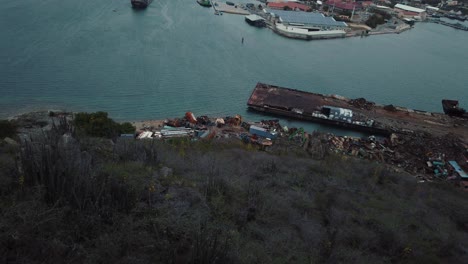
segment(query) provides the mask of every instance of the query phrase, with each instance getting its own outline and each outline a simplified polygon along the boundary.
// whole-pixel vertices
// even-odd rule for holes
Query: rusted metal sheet
[[[468,180],[468,174],[459,166],[457,162],[452,160],[453,161],[448,161],[448,162],[460,176],[462,179],[463,180]]]
[[[323,95],[305,92],[293,89],[260,83],[258,83],[248,101],[248,106],[267,106],[287,110],[292,110],[292,108],[296,108],[301,109],[305,112],[310,112],[320,110],[320,108],[323,104]]]

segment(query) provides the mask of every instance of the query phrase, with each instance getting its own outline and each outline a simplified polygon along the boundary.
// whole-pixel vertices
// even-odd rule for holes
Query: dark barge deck
[[[321,94],[313,93],[261,83],[258,83],[255,88],[250,97],[247,104],[250,109],[257,111],[288,117],[296,119],[310,121],[357,131],[382,135],[387,136],[394,132],[391,128],[387,128],[370,119],[365,121],[371,121],[374,125],[367,125],[362,119],[363,115],[360,115],[362,123],[358,121],[348,122],[328,118],[320,117],[315,113],[321,112],[323,106],[329,106],[349,109],[344,105],[333,102],[335,98]]]

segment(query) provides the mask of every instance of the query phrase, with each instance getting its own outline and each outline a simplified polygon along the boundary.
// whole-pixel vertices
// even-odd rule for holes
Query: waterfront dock
[[[234,5],[230,5],[225,2],[212,1],[212,5],[215,11],[216,12],[220,12],[233,14],[244,15],[250,15],[250,12],[244,9],[244,6],[239,4],[231,3]]]
[[[430,19],[426,22],[438,24],[454,28],[455,29],[466,31],[468,31],[468,26],[466,26],[460,23],[452,23],[448,22],[438,19]]]

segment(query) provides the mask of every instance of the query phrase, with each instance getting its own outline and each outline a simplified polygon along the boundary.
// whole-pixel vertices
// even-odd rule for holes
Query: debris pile
[[[144,126],[136,135],[136,139],[164,139],[180,137],[187,137],[196,140],[220,138],[238,138],[244,142],[258,145],[263,149],[273,144],[272,140],[276,139],[279,133],[283,132],[278,120],[263,120],[257,123],[249,123],[243,122],[241,115],[213,118],[206,116],[201,116],[197,117],[191,112],[186,112],[183,118],[177,118],[165,120],[162,125],[156,127],[152,126]]]
[[[468,158],[468,147],[456,136],[452,134],[437,137],[426,133],[417,131],[406,134],[392,134],[388,137],[378,137],[374,136],[360,137],[337,136],[329,133],[322,133],[318,132],[308,133],[301,128],[290,128],[281,126],[278,120],[263,120],[259,122],[245,122],[240,115],[212,118],[205,116],[196,117],[193,113],[187,112],[183,118],[166,120],[162,126],[142,129],[138,134],[136,139],[165,139],[177,137],[186,137],[192,140],[208,140],[218,138],[236,138],[248,144],[253,144],[264,150],[275,144],[289,148],[302,148],[315,158],[323,158],[326,153],[336,153],[342,155],[347,155],[369,160],[373,160],[400,168],[425,180],[431,180],[454,179],[455,170],[449,161],[458,161],[461,167],[466,167]],[[359,99],[351,100],[353,105],[359,105],[363,107],[372,107],[372,103]]]
[[[375,105],[375,103],[370,101],[368,101],[364,98],[358,98],[356,99],[350,99],[348,103],[353,106],[360,109],[371,110]]]
[[[378,138],[374,136],[370,136],[366,138],[342,137],[331,134],[326,134],[322,135],[322,142],[326,142],[330,151],[340,154],[354,156],[370,160],[374,160],[401,168],[414,175],[421,175],[425,179],[449,179],[453,174],[453,169],[448,163],[449,160],[462,160],[466,164],[466,159],[463,154],[467,152],[467,146],[463,142],[453,135],[448,135],[441,137],[435,137],[422,133],[418,133],[411,135],[401,135],[392,134],[387,138]]]

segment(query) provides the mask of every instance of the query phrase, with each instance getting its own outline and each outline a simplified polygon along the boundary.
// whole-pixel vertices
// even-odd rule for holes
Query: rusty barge
[[[250,97],[247,104],[249,108],[253,110],[287,117],[341,127],[341,128],[382,135],[389,135],[394,131],[389,127],[383,125],[378,122],[359,113],[357,113],[341,104],[338,104],[333,101],[343,99],[337,96],[330,96],[287,88],[261,83],[258,82]]]

